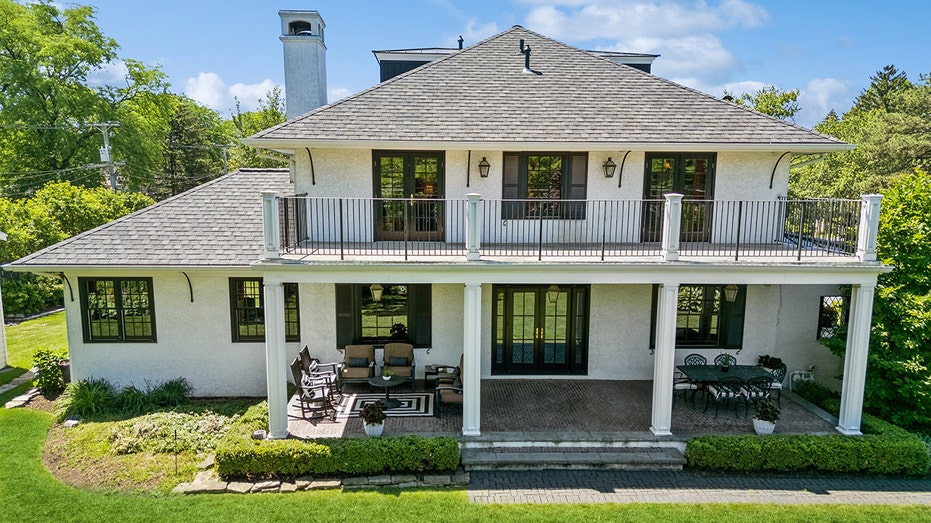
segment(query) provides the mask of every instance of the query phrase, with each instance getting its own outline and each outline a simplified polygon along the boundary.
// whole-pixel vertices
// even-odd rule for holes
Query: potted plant
[[[779,419],[780,409],[775,405],[769,401],[765,400],[759,400],[756,405],[756,412],[753,418],[753,423],[756,434],[772,434],[775,427],[775,422]]]
[[[400,322],[392,325],[390,329],[390,335],[391,339],[400,340],[404,340],[408,339],[408,333],[407,328],[405,324]]]
[[[387,417],[384,411],[384,405],[381,400],[365,405],[360,412],[360,417],[363,423],[363,427],[366,435],[371,436],[380,436],[384,428],[384,421]]]
[[[390,379],[393,374],[387,367],[383,367],[382,374],[383,379],[386,381],[390,380]]]
[[[758,359],[758,366],[771,370],[777,369],[782,363],[781,358],[775,357],[768,355],[761,355]]]

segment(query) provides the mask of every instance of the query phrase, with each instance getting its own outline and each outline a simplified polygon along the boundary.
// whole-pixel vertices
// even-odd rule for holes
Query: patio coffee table
[[[380,376],[370,378],[368,382],[371,386],[377,387],[381,387],[385,389],[385,399],[381,401],[385,406],[386,409],[398,408],[402,403],[398,400],[390,398],[390,388],[409,382],[408,378],[393,375],[387,380]]]

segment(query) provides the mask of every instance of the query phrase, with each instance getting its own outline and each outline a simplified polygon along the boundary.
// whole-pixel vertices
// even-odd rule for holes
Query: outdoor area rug
[[[401,402],[400,407],[384,410],[388,417],[420,417],[433,416],[434,393],[392,393],[390,397]],[[364,406],[384,398],[384,394],[376,393],[372,394],[345,394],[338,408],[337,418],[343,418],[358,417],[361,410]]]

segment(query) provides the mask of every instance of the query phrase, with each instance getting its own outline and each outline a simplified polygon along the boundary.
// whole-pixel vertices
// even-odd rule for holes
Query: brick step
[[[591,447],[578,446],[568,447],[548,447],[532,446],[530,447],[463,448],[461,452],[462,465],[466,471],[497,470],[606,469],[635,470],[681,470],[686,461],[680,449],[668,447],[607,447],[603,446]]]

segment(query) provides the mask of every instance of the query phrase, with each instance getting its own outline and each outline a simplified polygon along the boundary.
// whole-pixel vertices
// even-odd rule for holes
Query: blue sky
[[[453,46],[461,34],[467,46],[517,24],[578,47],[662,54],[654,63],[653,73],[720,97],[725,89],[739,93],[773,84],[785,89],[800,89],[802,110],[795,122],[812,127],[832,108],[842,114],[869,82],[869,76],[887,64],[894,64],[917,82],[921,73],[931,72],[927,56],[926,23],[931,17],[931,2],[907,1],[868,2],[860,0],[834,1],[670,0],[474,0],[336,1],[326,0],[273,2],[236,0],[160,0],[153,2],[118,0],[84,0],[98,9],[97,20],[103,32],[120,43],[122,56],[162,66],[175,92],[186,94],[228,116],[236,95],[246,109],[254,108],[257,98],[284,79],[278,9],[312,9],[320,12],[326,24],[328,90],[330,102],[378,83],[378,70],[372,49]],[[118,75],[118,66],[108,73]]]

